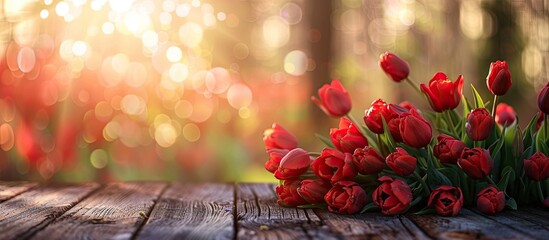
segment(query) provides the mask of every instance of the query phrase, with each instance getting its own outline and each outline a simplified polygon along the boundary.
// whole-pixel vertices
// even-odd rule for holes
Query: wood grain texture
[[[23,239],[29,237],[37,231],[46,226],[56,218],[65,212],[99,186],[99,184],[88,184],[57,186],[42,186],[24,193],[4,202],[0,206],[0,239]]]
[[[318,209],[316,212],[320,218],[324,220],[329,227],[346,239],[430,239],[427,235],[406,217],[401,215],[397,216],[384,216],[380,213],[370,213],[350,215],[341,215],[333,214],[325,210]]]
[[[276,195],[274,191],[275,184],[239,184],[237,187],[237,213],[237,239],[318,239],[335,239],[337,238],[311,209],[283,208],[276,203]]]
[[[26,191],[38,185],[37,183],[29,182],[0,182],[0,202],[1,202],[5,201]]]
[[[509,224],[518,224],[516,219],[511,221],[506,213],[501,213],[493,217],[488,217],[480,215],[468,209],[462,209],[461,213],[457,216],[453,217],[444,217],[433,215],[423,215],[419,216],[411,214],[407,215],[429,235],[434,238],[441,239],[534,239],[537,238],[531,235],[527,235],[515,229]],[[494,221],[493,218],[499,218],[500,214],[502,217],[501,223],[500,221]],[[524,226],[527,225],[520,223]]]
[[[80,202],[72,208],[35,235],[32,239],[130,239],[144,221],[144,217],[140,216],[140,212],[148,213],[154,204],[161,192],[166,187],[166,183],[150,183],[133,182],[129,183],[110,183],[92,195]]]
[[[136,239],[152,239],[156,240],[165,239],[233,239],[234,231],[234,218],[233,214],[234,194],[234,184],[174,184],[168,188],[158,200],[148,219],[146,224],[138,234]]]

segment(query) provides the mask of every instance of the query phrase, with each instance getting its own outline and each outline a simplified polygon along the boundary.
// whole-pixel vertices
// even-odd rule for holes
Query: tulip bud
[[[330,131],[330,138],[335,147],[339,150],[344,152],[353,153],[356,148],[362,148],[368,144],[367,140],[360,132],[356,125],[355,125],[350,121],[346,118],[341,118],[340,123],[339,129],[333,127]]]
[[[504,192],[500,191],[496,188],[492,186],[489,186],[479,192],[477,196],[477,208],[483,213],[487,214],[492,215],[501,211],[502,211],[505,205],[505,197]]]
[[[367,175],[370,174],[377,174],[381,172],[385,166],[385,161],[381,155],[374,149],[368,146],[362,148],[356,149],[353,156],[353,162],[357,169],[359,173]]]
[[[486,79],[486,83],[490,92],[495,95],[499,96],[503,95],[508,91],[512,84],[511,75],[508,68],[506,61],[501,61],[497,61],[490,64],[490,69],[488,75]]]
[[[326,84],[321,87],[318,91],[319,99],[313,96],[311,99],[328,115],[332,117],[341,117],[346,115],[351,109],[351,99],[349,94],[346,90],[338,80],[333,80],[330,85]]]
[[[516,114],[513,108],[510,106],[504,103],[499,103],[496,108],[496,112],[495,121],[498,125],[503,126],[509,126],[515,122],[516,118]]]
[[[444,110],[448,110],[455,109],[459,105],[462,95],[463,78],[462,75],[459,75],[456,81],[452,83],[444,73],[438,71],[429,82],[429,87],[422,83],[420,87],[423,93],[426,95],[433,110],[437,112],[443,112]]]
[[[299,178],[299,176],[307,171],[310,165],[311,161],[309,154],[304,150],[300,148],[295,148],[287,153],[281,160],[278,168],[274,174],[275,178],[282,180],[295,179]]]
[[[549,83],[547,83],[540,91],[538,94],[537,98],[538,102],[538,106],[541,111],[546,114],[549,114]]]
[[[470,139],[474,141],[478,141],[485,140],[491,132],[494,125],[494,120],[488,111],[484,108],[478,108],[473,110],[467,115],[467,121],[465,126],[467,134]]]
[[[399,128],[401,137],[404,143],[410,146],[417,148],[421,148],[426,146],[430,143],[432,136],[432,132],[430,124],[422,117],[416,112],[414,111],[410,114],[403,114],[400,120]]]
[[[331,188],[332,187],[330,183],[325,181],[312,179],[306,179],[301,182],[301,186],[297,190],[300,196],[308,202],[311,203],[324,203],[324,197]]]
[[[528,177],[529,178],[536,181],[542,181],[548,178],[549,178],[549,158],[546,156],[541,152],[536,152],[529,158],[525,160],[524,161],[524,168],[525,172]]]
[[[428,207],[433,205],[437,213],[442,216],[454,216],[458,215],[463,205],[463,196],[462,192],[460,188],[446,185],[442,185],[435,189],[431,194],[428,201]]]
[[[485,177],[490,175],[494,165],[493,161],[488,150],[480,148],[474,148],[472,149],[466,148],[462,151],[461,158],[457,162],[458,166],[470,177],[474,179],[481,179]]]
[[[266,149],[270,149],[274,148],[291,150],[297,147],[297,140],[295,136],[291,133],[282,127],[282,126],[275,123],[271,128],[264,131],[264,137],[263,139]]]
[[[267,151],[270,157],[268,161],[266,162],[265,163],[265,167],[269,172],[274,173],[278,168],[282,159],[289,151],[290,150],[284,149],[278,149],[272,148],[274,149],[270,149]]]
[[[379,62],[380,66],[387,75],[392,78],[392,81],[399,82],[407,78],[409,74],[409,67],[407,63],[396,55],[392,53],[387,52],[379,56],[381,57]]]
[[[376,205],[381,208],[381,212],[386,215],[394,215],[404,213],[409,206],[413,198],[412,192],[409,186],[403,181],[399,179],[393,179],[388,176],[383,176],[378,179],[381,183],[374,191],[372,195],[373,200]]]
[[[439,159],[441,163],[455,164],[460,157],[463,150],[466,146],[463,142],[452,137],[444,134],[440,134],[437,138],[438,142],[434,147],[433,151],[435,156]]]
[[[395,152],[388,155],[386,159],[386,163],[397,175],[402,176],[407,176],[411,174],[415,171],[417,163],[417,159],[407,153],[404,149],[397,147]]]
[[[352,180],[356,176],[358,172],[353,163],[353,156],[349,153],[344,153],[339,151],[335,149],[325,148],[321,153],[319,157],[314,160],[311,166],[316,176],[323,180],[330,181],[333,183],[343,180]]]
[[[328,205],[328,211],[341,214],[352,214],[356,213],[361,210],[364,206],[366,202],[366,194],[364,190],[357,183],[350,181],[339,181],[329,190],[324,199]]]
[[[278,197],[277,203],[281,206],[286,207],[295,207],[301,205],[307,204],[307,201],[306,201],[299,195],[297,190],[300,184],[300,180],[286,180],[283,184],[276,187],[276,193]]]

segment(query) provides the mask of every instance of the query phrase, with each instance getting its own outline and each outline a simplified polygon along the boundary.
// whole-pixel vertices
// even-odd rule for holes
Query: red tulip
[[[395,152],[392,153],[387,156],[386,161],[387,165],[399,176],[407,176],[411,174],[415,171],[417,162],[416,158],[408,154],[404,149],[397,147]]]
[[[508,91],[512,84],[511,75],[508,68],[506,61],[501,61],[497,61],[490,64],[490,69],[488,75],[486,79],[486,83],[490,92],[495,95],[499,96],[503,95]]]
[[[543,202],[543,205],[547,208],[549,208],[549,197],[546,197]]]
[[[537,96],[538,106],[541,111],[546,114],[549,114],[549,83],[547,83],[540,91]]]
[[[370,108],[366,112],[364,117],[364,121],[367,127],[373,132],[381,135],[384,131],[382,121],[383,117],[387,123],[393,117],[391,112],[389,111],[388,106],[384,100],[380,99],[376,99],[378,100],[373,101]]]
[[[472,148],[474,149],[465,148],[462,152],[460,159],[458,159],[457,163],[460,168],[470,177],[474,179],[481,179],[485,177],[490,175],[494,165],[493,161],[488,150],[480,148]]]
[[[408,101],[404,101],[398,104],[399,106],[404,108],[408,110],[409,111],[415,110],[416,112],[420,112],[419,111],[413,104]]]
[[[492,186],[489,186],[479,192],[477,196],[477,208],[483,213],[487,214],[492,215],[501,211],[502,211],[505,205],[505,197],[504,192],[500,191],[496,188]]]
[[[529,178],[536,181],[542,181],[548,178],[549,178],[549,157],[545,156],[542,152],[537,152],[534,154],[529,158],[525,160],[524,161],[524,168],[525,172],[528,177]]]
[[[510,106],[504,103],[499,103],[496,108],[496,112],[495,121],[498,125],[505,126],[509,126],[515,122],[516,118],[516,114],[513,108]]]
[[[456,108],[458,106],[462,96],[463,76],[459,75],[456,81],[452,82],[443,72],[437,72],[430,81],[428,88],[423,82],[420,86],[422,91],[428,98],[429,102],[431,106],[434,111],[439,112]]]
[[[368,144],[367,140],[360,132],[356,125],[355,125],[350,121],[346,118],[341,118],[339,126],[339,129],[333,127],[330,131],[330,138],[335,147],[339,150],[344,152],[353,153],[356,148],[362,148]]]
[[[361,210],[364,206],[366,202],[366,194],[364,190],[356,183],[351,181],[339,181],[329,190],[324,199],[328,205],[328,211],[341,214],[352,214],[356,213]]]
[[[412,109],[412,113],[408,114],[406,113],[401,115],[399,126],[400,135],[404,143],[410,146],[417,148],[421,148],[426,146],[430,143],[432,136],[432,132],[430,124],[422,117],[416,112]]]
[[[452,137],[444,134],[440,134],[437,138],[438,142],[434,147],[433,151],[435,156],[439,159],[441,163],[455,164],[460,157],[463,150],[466,146],[463,142]]]
[[[470,139],[474,141],[478,141],[485,140],[491,132],[494,125],[494,120],[488,111],[484,108],[478,108],[473,110],[467,115],[467,121],[465,126],[467,134]]]
[[[296,148],[289,151],[281,160],[278,168],[274,174],[275,178],[280,180],[297,179],[301,175],[307,171],[310,165],[311,161],[309,154],[304,150],[300,148]]]
[[[266,149],[270,149],[274,148],[291,150],[297,147],[297,140],[295,136],[281,126],[275,123],[271,128],[264,131],[264,137],[263,139]]]
[[[373,200],[377,206],[381,208],[381,212],[386,215],[394,215],[404,213],[409,206],[413,198],[412,192],[409,186],[403,181],[399,179],[393,179],[388,176],[383,176],[378,179],[381,183],[374,191],[372,195]]]
[[[446,185],[442,185],[435,189],[431,194],[428,201],[428,206],[434,205],[434,207],[437,213],[442,216],[454,216],[458,215],[463,205],[463,196],[462,192],[460,188]]]
[[[321,153],[319,157],[314,160],[311,166],[316,176],[323,180],[330,181],[333,183],[343,180],[352,180],[357,174],[357,170],[353,163],[353,156],[349,153],[344,153],[339,151],[335,149],[325,148]]]
[[[290,150],[284,149],[280,149],[272,148],[274,149],[270,149],[267,151],[270,157],[268,161],[265,162],[265,169],[272,173],[276,173],[275,172],[278,168],[282,159],[289,151]]]
[[[356,149],[353,156],[353,162],[357,169],[359,173],[367,175],[368,174],[377,174],[381,172],[385,166],[385,161],[383,157],[374,149],[368,146]]]
[[[396,55],[392,53],[387,52],[381,55],[380,54],[380,59],[379,63],[384,72],[396,82],[399,82],[407,78],[409,74],[409,67],[407,63]]]
[[[338,80],[333,80],[330,85],[326,84],[321,87],[318,91],[318,93],[320,100],[313,96],[312,99],[326,114],[332,117],[341,117],[346,115],[351,109],[351,99],[349,94],[344,88]]]
[[[307,201],[304,199],[299,195],[297,190],[300,185],[300,181],[298,180],[286,180],[283,184],[276,187],[276,193],[278,197],[277,203],[281,206],[288,207],[295,207],[301,205],[307,204]]]
[[[324,198],[326,194],[332,187],[330,183],[325,181],[312,179],[306,179],[301,182],[301,186],[297,190],[300,196],[308,202],[311,203],[324,203]]]

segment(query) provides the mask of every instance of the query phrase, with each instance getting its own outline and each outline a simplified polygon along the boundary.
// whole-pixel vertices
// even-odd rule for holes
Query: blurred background
[[[270,1],[250,0],[0,0],[0,180],[84,181],[145,180],[207,181],[272,181],[276,180],[262,167],[267,158],[262,141],[262,132],[276,121],[299,137],[301,146],[311,151],[320,151],[322,146],[313,133],[328,134],[330,127],[337,126],[337,120],[327,118],[310,100],[318,88],[332,79],[340,79],[353,96],[353,115],[360,119],[373,100],[382,98],[389,102],[409,100],[419,108],[428,108],[408,85],[393,83],[378,67],[379,54],[392,51],[410,63],[412,79],[427,83],[436,71],[443,71],[452,79],[463,73],[465,95],[471,97],[470,84],[474,83],[486,100],[491,100],[485,85],[490,61],[507,60],[513,79],[513,88],[500,100],[514,105],[523,126],[536,112],[535,94],[548,81],[549,53],[549,1],[539,0],[323,0]]]

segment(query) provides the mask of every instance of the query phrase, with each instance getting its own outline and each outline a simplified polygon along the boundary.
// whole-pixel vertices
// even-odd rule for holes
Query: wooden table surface
[[[356,215],[336,215],[323,210],[284,208],[277,206],[273,184],[189,184],[154,182],[132,182],[101,184],[96,183],[56,185],[47,185],[25,182],[0,182],[0,239],[214,239],[413,239],[549,239],[549,212],[538,208],[521,207],[519,211],[507,210],[495,216],[486,216],[474,210],[465,209],[456,217],[441,217],[434,215],[417,216],[412,214],[390,217],[375,213]]]

